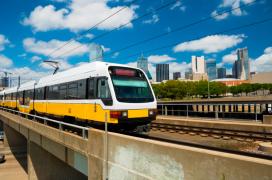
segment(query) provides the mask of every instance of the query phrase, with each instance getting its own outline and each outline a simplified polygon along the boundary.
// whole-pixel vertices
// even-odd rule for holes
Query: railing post
[[[44,125],[47,125],[47,122],[44,118]]]
[[[62,124],[60,122],[59,125],[59,130],[63,130]]]
[[[259,120],[258,119],[257,112],[257,106],[258,105],[254,104],[255,117],[255,121]]]
[[[86,139],[86,134],[85,129],[82,129],[82,135],[83,139]]]
[[[167,110],[167,106],[165,106],[165,116],[169,115],[168,114]]]
[[[188,119],[188,103],[186,106],[186,115]]]
[[[218,119],[218,105],[215,105],[215,119]]]
[[[108,122],[107,113],[105,113],[105,130],[104,145],[104,169],[103,167],[104,171],[103,180],[108,180]]]

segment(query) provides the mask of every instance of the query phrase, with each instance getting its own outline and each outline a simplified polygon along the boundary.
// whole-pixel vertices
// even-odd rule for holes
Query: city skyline
[[[272,48],[268,36],[272,29],[271,22],[265,23],[239,30],[225,33],[216,33],[236,26],[268,18],[271,11],[271,1],[265,1],[261,3],[254,3],[247,6],[245,1],[239,1],[238,5],[244,8],[238,8],[239,12],[235,11],[218,16],[214,16],[220,11],[229,10],[235,7],[231,5],[223,4],[223,0],[219,0],[208,4],[203,0],[196,2],[176,1],[180,3],[170,5],[162,11],[154,11],[151,15],[139,20],[134,21],[137,17],[150,12],[150,8],[156,9],[167,2],[156,2],[134,3],[118,1],[99,1],[98,6],[102,9],[92,9],[93,1],[72,0],[74,1],[40,0],[30,3],[26,3],[16,0],[4,2],[0,12],[1,17],[9,17],[0,19],[1,24],[5,24],[0,31],[0,69],[14,72],[13,77],[21,75],[23,80],[36,79],[47,74],[51,74],[53,70],[47,65],[41,62],[44,60],[53,59],[60,62],[62,70],[88,62],[90,58],[90,52],[89,45],[100,44],[105,54],[105,61],[130,65],[136,67],[136,59],[143,52],[150,63],[149,70],[154,79],[156,63],[169,63],[170,80],[173,72],[184,72],[190,65],[190,59],[192,55],[200,56],[204,55],[206,59],[216,59],[216,63],[227,68],[228,74],[231,70],[237,48],[248,47],[250,53],[249,59],[252,64],[252,71],[268,71],[271,67]],[[102,24],[85,34],[86,30],[96,23],[92,17],[92,13],[84,13],[92,10],[98,14],[98,20],[103,20],[102,13],[109,14],[116,8],[127,7],[124,12]],[[159,33],[170,33],[168,35],[153,41],[148,42],[124,51],[119,51],[124,47],[149,38]],[[176,29],[196,21],[201,17],[213,17],[208,21],[181,31],[171,33]],[[48,55],[74,37],[78,37],[59,52],[59,49],[52,55]],[[129,21],[127,25],[102,38],[98,38],[101,34],[109,32]],[[156,51],[144,52],[152,48],[159,47],[176,42],[168,48]],[[64,55],[59,55],[78,46],[82,45],[79,49]],[[75,13],[80,13],[84,23],[75,17]],[[207,9],[201,11],[197,10],[205,4]],[[77,36],[83,34],[85,36]]]

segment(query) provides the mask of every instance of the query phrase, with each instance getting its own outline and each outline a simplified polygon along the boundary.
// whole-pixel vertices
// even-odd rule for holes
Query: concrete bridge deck
[[[112,133],[107,134],[103,131],[92,129],[88,129],[88,138],[84,138],[22,117],[6,112],[0,110],[0,119],[4,124],[6,146],[12,148],[20,146],[27,146],[28,175],[30,179],[104,179],[108,176],[108,179],[174,179],[199,180],[206,179],[216,180],[221,179],[235,180],[240,179],[251,180],[260,179],[269,180],[272,176],[272,161],[224,153],[162,142],[128,136],[120,134]]]

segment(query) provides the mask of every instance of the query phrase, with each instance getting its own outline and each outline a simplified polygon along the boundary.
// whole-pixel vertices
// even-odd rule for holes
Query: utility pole
[[[208,82],[208,99],[210,99],[210,89],[209,76],[209,68],[207,68],[207,72]]]

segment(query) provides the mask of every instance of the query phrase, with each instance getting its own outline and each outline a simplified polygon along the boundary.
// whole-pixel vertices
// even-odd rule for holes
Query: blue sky
[[[149,68],[154,77],[155,63],[170,63],[170,72],[179,71],[184,72],[190,65],[192,55],[204,55],[206,60],[211,58],[216,59],[218,66],[225,66],[230,73],[231,65],[236,58],[235,52],[237,48],[248,47],[251,61],[251,69],[255,71],[269,71],[272,67],[272,21],[226,33],[216,34],[227,29],[267,19],[272,17],[272,1],[268,0],[235,0],[179,0],[175,1],[167,0],[137,0],[133,3],[129,0],[38,0],[33,1],[19,0],[3,1],[0,7],[0,70],[6,70],[14,72],[14,77],[20,75],[26,80],[38,78],[53,71],[41,61],[50,59],[59,61],[62,69],[66,69],[90,61],[90,50],[93,43],[103,45],[105,52],[105,61],[126,64],[134,66],[137,58],[142,52],[170,44],[177,44],[161,50],[144,53],[150,63]],[[122,51],[117,51],[131,44],[166,32],[170,34],[151,41]],[[173,33],[173,29],[192,23],[209,16],[216,16],[206,21],[177,32]],[[90,27],[123,7],[122,11],[90,31],[86,32]],[[84,35],[61,49],[50,55],[52,51],[61,46],[71,39],[83,33]],[[218,13],[235,7],[234,11],[217,16]],[[172,4],[157,12],[157,8],[168,3]],[[101,34],[112,31],[112,32],[101,38],[94,39]],[[144,19],[136,19],[146,13],[150,13]],[[79,48],[69,53],[65,53],[78,46]],[[124,27],[114,30],[124,24],[128,24]],[[128,57],[135,54],[136,56]]]

